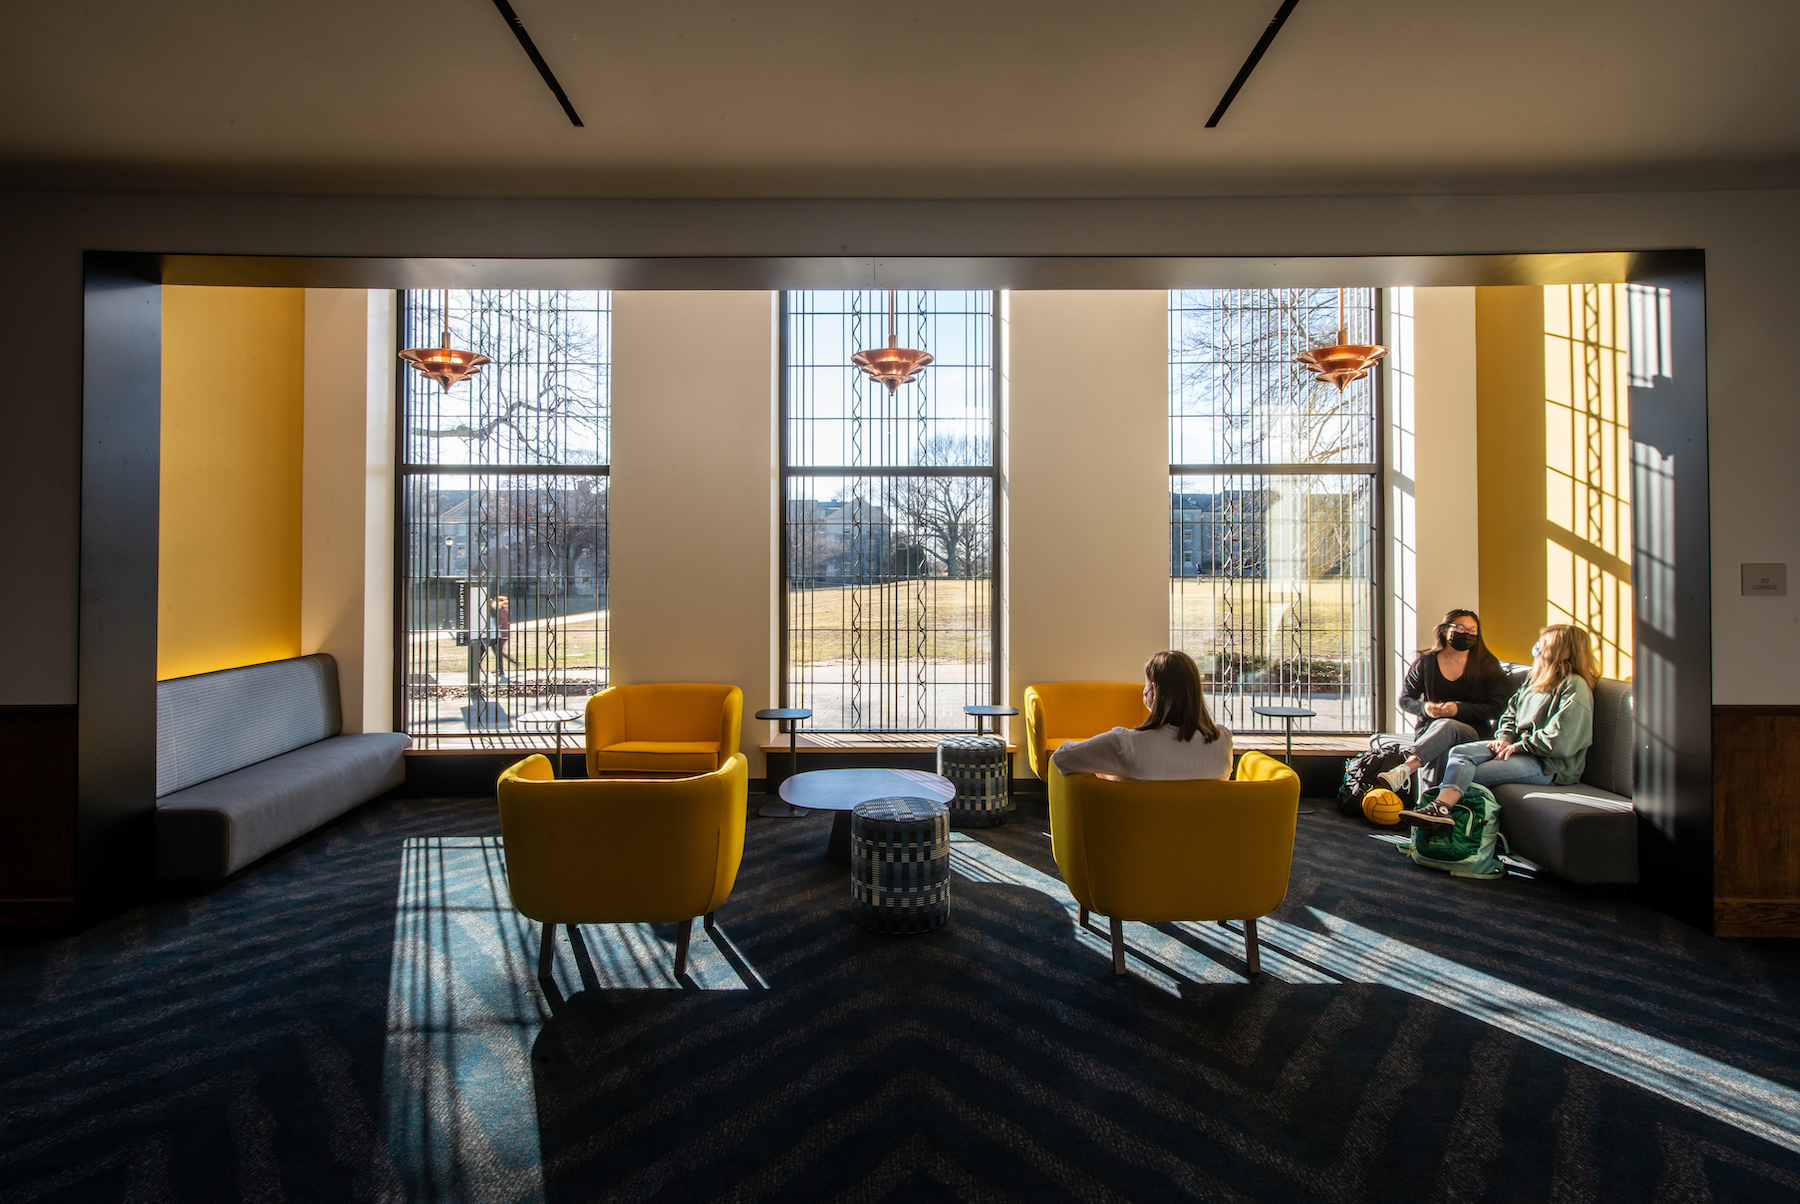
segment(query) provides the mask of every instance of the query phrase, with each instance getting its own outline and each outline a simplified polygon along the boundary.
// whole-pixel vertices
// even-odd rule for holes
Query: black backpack
[[[1348,816],[1363,818],[1362,799],[1370,789],[1387,788],[1378,775],[1394,768],[1406,759],[1396,737],[1378,734],[1371,737],[1371,751],[1353,756],[1346,764],[1337,797],[1338,810]],[[1413,792],[1417,775],[1401,795],[1405,802]]]

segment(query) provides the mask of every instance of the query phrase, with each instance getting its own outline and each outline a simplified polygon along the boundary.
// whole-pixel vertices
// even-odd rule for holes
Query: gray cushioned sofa
[[[1501,805],[1500,829],[1512,851],[1568,882],[1583,884],[1638,882],[1638,821],[1632,802],[1635,735],[1632,684],[1603,678],[1595,691],[1594,735],[1580,783],[1564,786],[1503,785],[1493,792]],[[1515,685],[1524,678],[1524,669],[1516,669]]]
[[[157,875],[167,879],[221,879],[354,807],[403,783],[407,735],[391,733],[343,735],[337,668],[332,656],[320,654],[163,681],[158,684],[156,846]]]

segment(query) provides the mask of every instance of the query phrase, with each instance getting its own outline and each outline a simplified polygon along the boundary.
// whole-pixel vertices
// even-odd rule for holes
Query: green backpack
[[[1498,830],[1500,805],[1489,790],[1480,784],[1471,784],[1464,796],[1451,806],[1453,824],[1415,827],[1411,842],[1399,845],[1417,864],[1443,870],[1455,876],[1489,879],[1503,877],[1506,869],[1500,858],[1507,850],[1505,840]],[[1418,805],[1422,807],[1437,799],[1438,789],[1434,788],[1425,792]]]

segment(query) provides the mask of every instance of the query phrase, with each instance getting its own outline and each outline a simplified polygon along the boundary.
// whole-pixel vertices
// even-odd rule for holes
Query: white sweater
[[[1090,739],[1065,743],[1052,752],[1052,760],[1063,773],[1107,773],[1126,779],[1155,781],[1227,779],[1232,771],[1232,732],[1220,726],[1218,737],[1209,744],[1198,731],[1187,743],[1179,740],[1177,727],[1171,725],[1148,731],[1119,727]]]

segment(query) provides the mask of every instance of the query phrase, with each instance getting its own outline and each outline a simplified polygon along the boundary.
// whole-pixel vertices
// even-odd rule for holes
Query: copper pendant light
[[[1366,377],[1372,366],[1389,352],[1385,346],[1346,344],[1343,302],[1344,291],[1340,286],[1338,299],[1339,319],[1336,345],[1314,348],[1297,355],[1296,360],[1306,367],[1318,380],[1334,384],[1341,392],[1347,384]]]
[[[891,395],[895,393],[899,385],[915,381],[922,370],[934,360],[927,352],[898,347],[896,329],[896,290],[889,290],[889,334],[886,348],[861,352],[852,356],[852,363],[876,380],[884,384]]]
[[[473,352],[456,349],[452,346],[449,328],[448,289],[443,291],[443,329],[440,347],[428,347],[403,350],[398,354],[424,376],[439,383],[443,391],[480,372],[481,366],[491,362],[490,357]]]

